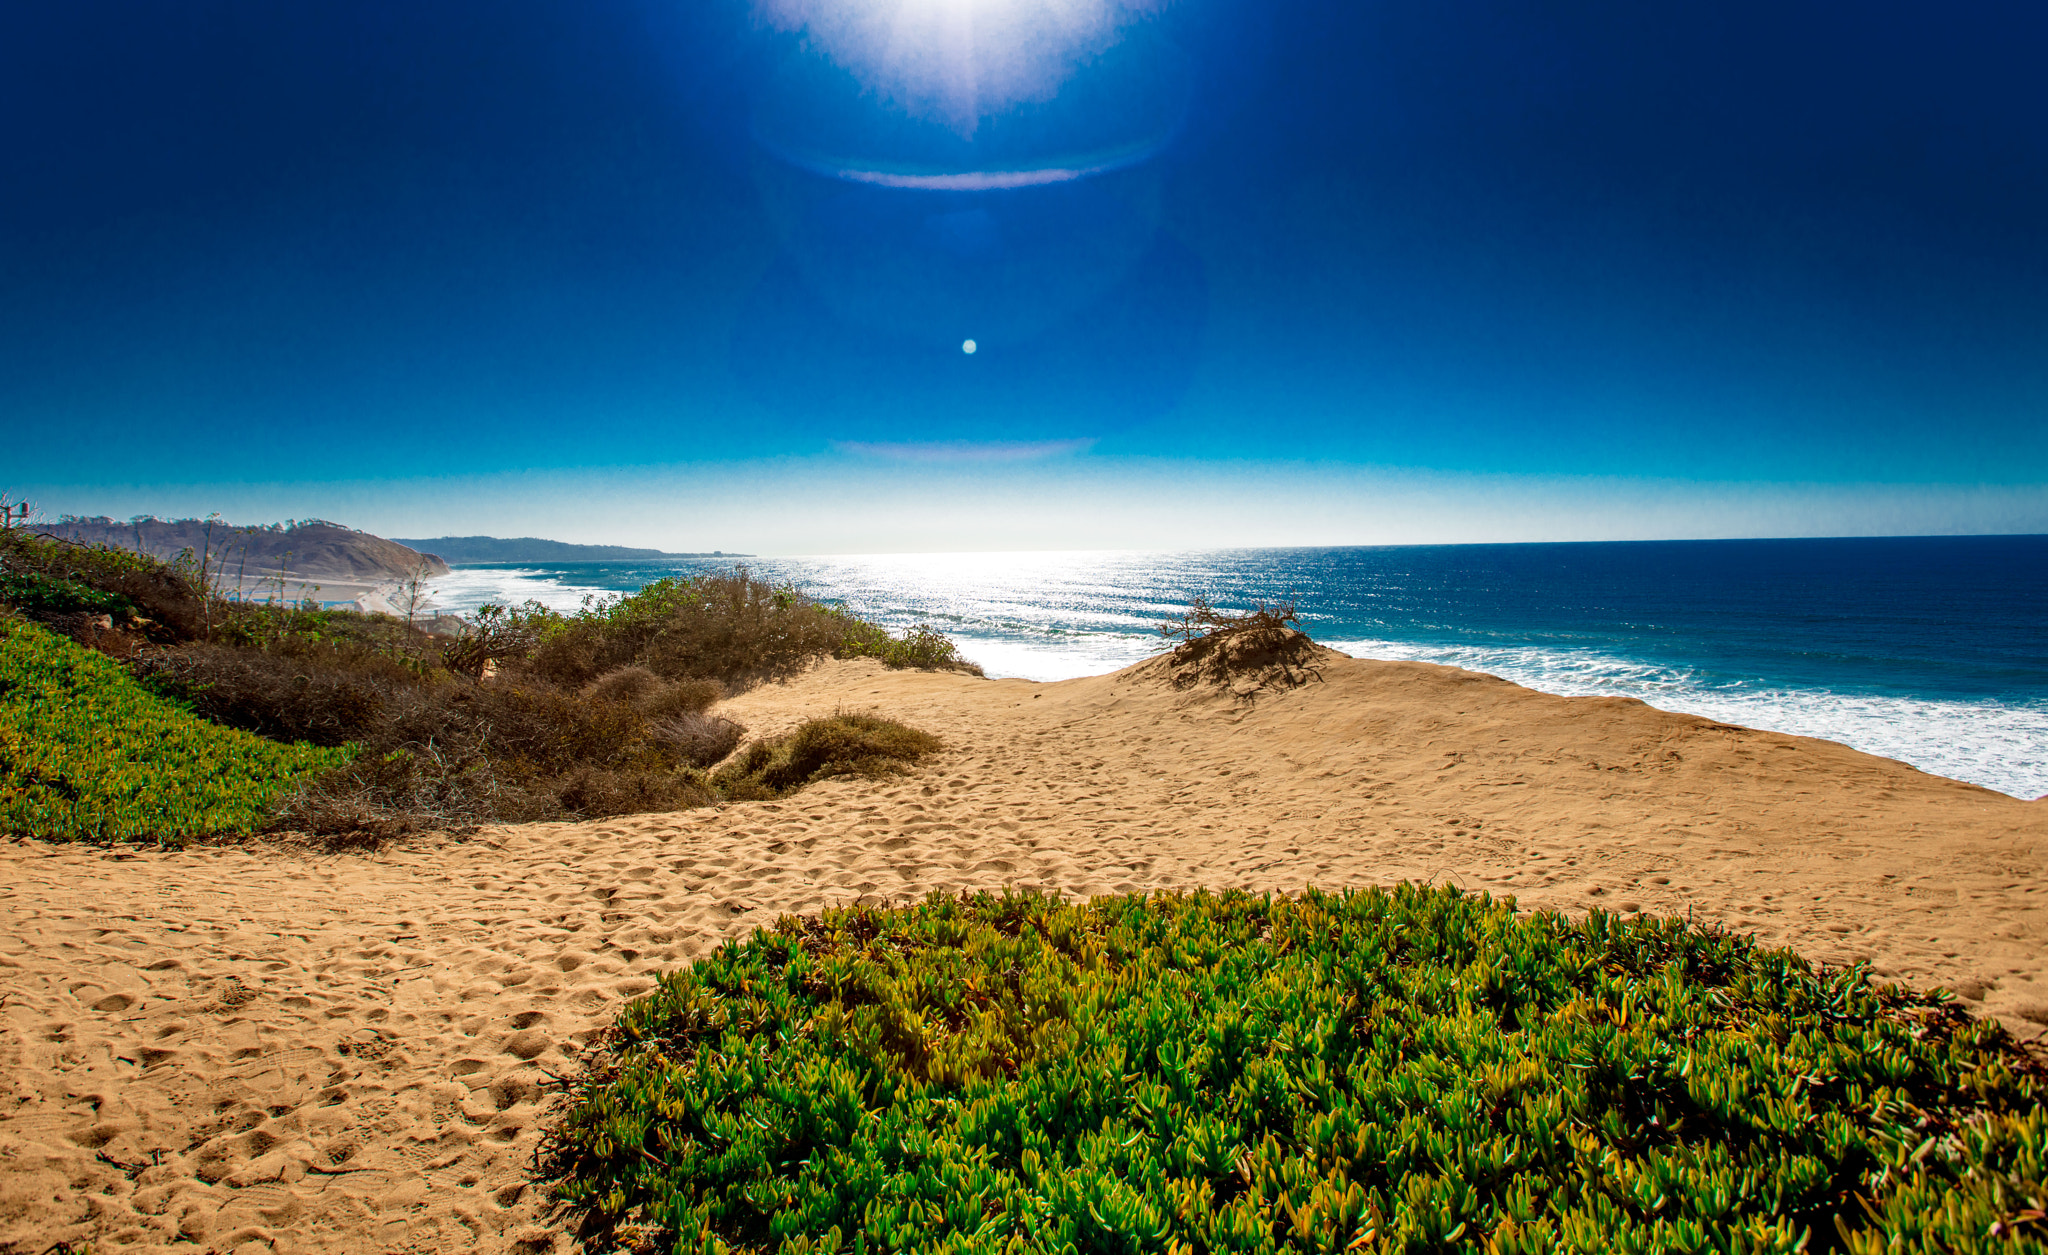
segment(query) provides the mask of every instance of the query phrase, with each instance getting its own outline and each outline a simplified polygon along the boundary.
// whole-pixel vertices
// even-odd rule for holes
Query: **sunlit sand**
[[[527,1173],[549,1111],[549,1086],[622,1005],[666,971],[775,916],[834,903],[1021,885],[1079,896],[1201,886],[1281,891],[1427,880],[1515,898],[1525,907],[1693,915],[1833,963],[1869,962],[1880,975],[1949,988],[2025,1037],[2048,1023],[2047,809],[1826,742],[1745,730],[1616,698],[1555,698],[1477,674],[1424,664],[1357,661],[1323,651],[1320,680],[1289,691],[1174,690],[1152,662],[1106,676],[1046,684],[829,663],[790,683],[755,689],[721,708],[765,735],[833,710],[879,710],[941,735],[949,748],[913,775],[885,782],[835,780],[778,801],[581,823],[503,827],[340,855],[267,844],[148,853],[16,842],[5,845],[7,1108],[0,1115],[0,1246],[91,1240],[124,1250],[516,1251],[570,1249]]]

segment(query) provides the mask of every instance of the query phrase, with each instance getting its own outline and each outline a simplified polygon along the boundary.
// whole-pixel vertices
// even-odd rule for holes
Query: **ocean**
[[[799,557],[746,559],[755,574],[839,603],[896,629],[929,622],[993,676],[1051,680],[1113,671],[1163,648],[1156,625],[1195,594],[1240,609],[1261,600],[1293,602],[1314,639],[1353,656],[1453,664],[1559,695],[1618,695],[1746,726],[1825,738],[2022,798],[2048,796],[2048,535],[1372,547],[1181,552],[1070,552]],[[537,600],[560,609],[732,561],[657,561],[461,566],[436,584],[436,605],[462,613],[487,602]]]

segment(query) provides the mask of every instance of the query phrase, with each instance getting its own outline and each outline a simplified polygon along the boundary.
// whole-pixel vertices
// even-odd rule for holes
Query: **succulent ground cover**
[[[582,1210],[592,1250],[833,1252],[1698,1251],[2008,1252],[2048,1250],[2048,1122],[2043,1075],[1997,1026],[1968,1018],[1944,995],[1873,985],[1862,969],[1828,970],[1720,931],[1666,919],[1529,915],[1482,896],[1406,886],[1340,894],[1127,897],[1074,905],[1030,894],[931,899],[906,909],[853,908],[777,923],[678,973],[625,1009],[573,1093],[548,1162],[561,1197]]]
[[[243,834],[264,826],[273,800],[301,780],[341,766],[351,754],[348,750],[284,744],[206,722],[182,706],[147,690],[118,663],[40,627],[0,616],[0,831],[53,838],[182,840],[189,837]]]

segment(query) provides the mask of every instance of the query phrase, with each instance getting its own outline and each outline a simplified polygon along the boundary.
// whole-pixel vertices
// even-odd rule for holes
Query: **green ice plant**
[[[1129,896],[1076,905],[1029,893],[932,898],[904,909],[856,907],[781,921],[672,974],[621,1013],[552,1136],[558,1196],[582,1210],[590,1250],[824,1252],[1608,1252],[2011,1252],[2048,1250],[2043,1076],[1996,1025],[1968,1018],[1948,996],[1873,984],[1864,968],[1822,969],[1742,937],[1676,920],[1523,913],[1480,894],[1404,886],[1338,894]]]
[[[262,828],[273,800],[298,780],[343,765],[353,751],[279,743],[203,721],[176,702],[149,692],[114,661],[32,624],[0,615],[0,833],[57,839],[138,840],[175,844],[189,838],[244,834]]]

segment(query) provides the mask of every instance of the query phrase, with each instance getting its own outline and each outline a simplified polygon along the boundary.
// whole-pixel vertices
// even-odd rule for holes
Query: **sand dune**
[[[1033,885],[1075,895],[1199,886],[1287,890],[1430,879],[1517,897],[1525,906],[1694,914],[1837,963],[1857,959],[1918,984],[1944,983],[2025,1035],[2048,1023],[2048,803],[2026,803],[1824,742],[1734,728],[1620,699],[1552,697],[1452,668],[1323,657],[1322,680],[1288,692],[1174,691],[1153,664],[1057,685],[885,671],[873,663],[838,663],[727,702],[727,712],[764,734],[835,709],[882,711],[943,736],[948,752],[900,781],[826,783],[782,802],[417,840],[370,855],[323,855],[278,845],[119,853],[18,841],[2,847],[0,1250],[42,1252],[60,1240],[134,1251],[539,1252],[573,1245],[527,1182],[549,1080],[652,977],[781,912],[945,889]]]

